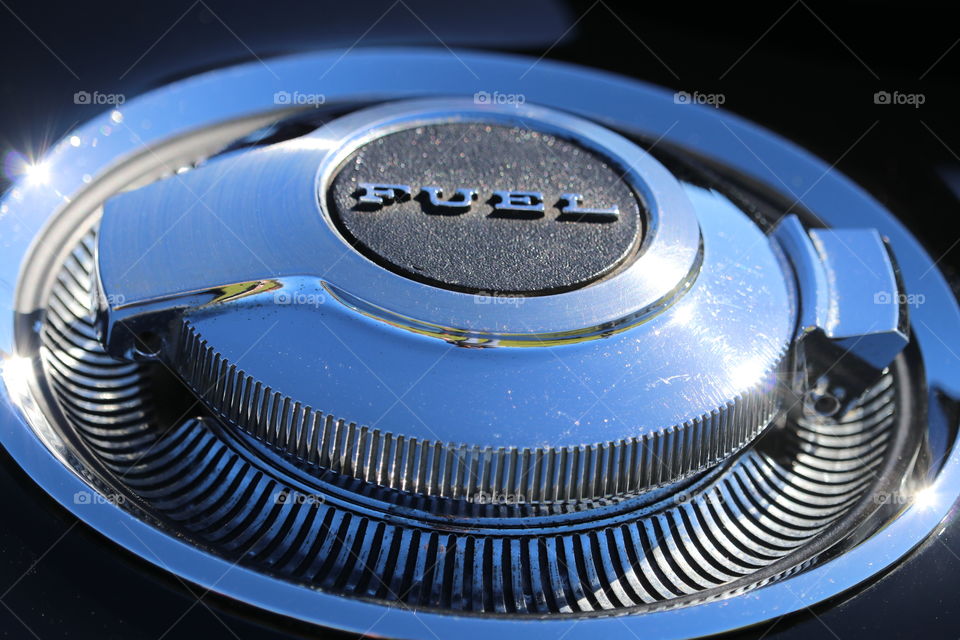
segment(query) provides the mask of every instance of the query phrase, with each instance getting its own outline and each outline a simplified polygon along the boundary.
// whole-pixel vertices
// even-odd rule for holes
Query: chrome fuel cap
[[[953,419],[960,411],[960,382],[947,337],[960,334],[957,300],[933,261],[885,208],[832,168],[768,132],[717,109],[678,103],[671,94],[636,82],[562,64],[485,54],[359,49],[283,59],[214,72],[142,96],[82,127],[49,151],[43,183],[21,182],[0,201],[0,354],[1,444],[39,485],[85,522],[133,553],[189,581],[282,616],[381,637],[609,637],[628,630],[641,637],[700,637],[776,618],[867,583],[934,532],[960,493],[960,456]]]
[[[228,423],[311,464],[392,488],[445,497],[523,493],[535,501],[590,499],[627,494],[678,480],[735,452],[768,425],[779,407],[781,374],[797,317],[784,264],[761,228],[719,194],[683,187],[664,166],[632,141],[589,121],[543,107],[490,106],[446,99],[391,103],[352,113],[310,134],[216,163],[114,198],[106,204],[99,237],[99,273],[104,302],[104,321],[108,348],[119,357],[133,357],[147,343]],[[196,205],[218,213],[197,217],[188,233],[162,234]]]

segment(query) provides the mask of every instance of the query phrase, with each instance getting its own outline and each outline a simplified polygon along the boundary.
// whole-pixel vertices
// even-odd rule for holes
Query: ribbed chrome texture
[[[845,514],[865,495],[886,455],[895,415],[894,390],[889,376],[882,379],[847,422],[806,422],[774,427],[720,473],[642,509],[561,526],[550,518],[537,518],[511,529],[473,528],[469,533],[453,519],[449,525],[416,526],[382,518],[376,509],[353,510],[332,500],[319,488],[309,496],[235,440],[226,437],[217,420],[190,415],[164,430],[157,422],[148,366],[111,361],[96,340],[90,300],[93,238],[88,235],[64,266],[49,302],[43,334],[42,358],[55,395],[79,436],[114,475],[113,481],[141,499],[154,516],[176,526],[187,538],[246,567],[335,592],[420,607],[515,614],[564,613],[664,606],[682,596],[708,597],[736,587],[805,546]]]
[[[766,427],[779,410],[780,398],[776,386],[777,370],[769,372],[764,383],[732,399],[716,411],[645,437],[570,447],[523,449],[511,447],[494,448],[421,440],[385,432],[306,406],[252,378],[211,347],[187,320],[181,332],[177,362],[186,363],[180,372],[191,389],[218,415],[273,448],[316,467],[402,491],[447,498],[470,499],[477,495],[523,495],[527,503],[594,499],[626,495],[675,482],[739,450]]]

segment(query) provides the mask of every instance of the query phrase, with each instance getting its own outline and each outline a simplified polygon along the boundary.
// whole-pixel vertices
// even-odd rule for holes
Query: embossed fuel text
[[[456,215],[468,212],[479,198],[479,190],[472,188],[457,188],[450,196],[445,196],[443,188],[435,186],[425,186],[413,197],[413,187],[402,184],[371,183],[360,183],[354,195],[361,210],[375,211],[395,203],[414,199],[420,202],[426,214]],[[491,217],[531,219],[545,216],[546,199],[542,191],[496,190],[484,201],[494,208]],[[618,206],[602,208],[585,207],[583,195],[579,193],[563,193],[559,197],[555,206],[561,211],[557,221],[612,222],[618,220],[620,214]]]

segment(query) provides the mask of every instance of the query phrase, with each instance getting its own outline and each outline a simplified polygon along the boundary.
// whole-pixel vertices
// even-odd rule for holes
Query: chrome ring
[[[680,184],[657,160],[622,136],[578,117],[533,105],[514,106],[480,105],[470,100],[448,98],[395,102],[367,109],[334,121],[308,137],[332,152],[325,155],[318,171],[317,188],[321,201],[342,162],[361,146],[391,133],[419,126],[453,122],[497,122],[567,138],[612,159],[623,172],[623,178],[645,202],[644,236],[639,254],[620,270],[587,287],[549,296],[534,296],[508,308],[478,306],[473,295],[424,285],[394,273],[352,251],[341,256],[324,278],[331,287],[375,315],[385,314],[390,321],[451,330],[481,339],[524,338],[535,344],[556,338],[573,339],[632,323],[668,305],[678,293],[688,287],[700,263],[700,233],[696,215]],[[346,245],[327,213],[325,218],[333,235]]]
[[[271,63],[276,77],[256,63],[190,79],[130,101],[123,109],[94,119],[52,148],[46,157],[52,181],[45,185],[19,184],[4,196],[0,210],[0,291],[0,348],[5,408],[0,418],[0,439],[14,458],[47,493],[84,521],[149,562],[232,597],[306,621],[357,631],[413,637],[451,636],[485,638],[491,635],[586,638],[630,632],[680,638],[736,629],[806,608],[850,589],[883,572],[931,535],[950,511],[960,491],[960,451],[955,444],[936,477],[923,492],[924,499],[908,505],[887,527],[845,552],[789,579],[739,596],[640,616],[524,620],[443,615],[348,599],[284,583],[210,555],[138,519],[135,514],[110,503],[78,506],[72,496],[92,486],[67,459],[67,449],[51,426],[32,385],[30,363],[22,362],[23,342],[30,337],[29,319],[50,287],[41,280],[18,278],[36,242],[52,229],[62,228],[109,190],[104,181],[130,182],[136,175],[115,173],[119,158],[127,162],[138,153],[175,153],[171,139],[228,121],[244,121],[238,132],[275,117],[274,91],[314,89],[318,72],[327,72],[328,101],[475,92],[478,87],[472,75],[463,73],[464,63],[482,78],[494,78],[501,90],[523,92],[528,99],[610,123],[692,151],[733,168],[775,191],[779,175],[790,175],[804,195],[801,203],[831,226],[874,226],[889,238],[899,258],[907,291],[925,296],[927,303],[913,312],[914,336],[923,362],[931,403],[956,403],[960,394],[960,374],[945,340],[960,334],[960,314],[952,291],[918,242],[876,200],[819,160],[775,136],[730,114],[690,105],[676,106],[670,93],[637,82],[561,64],[482,54],[454,56],[431,50],[365,50],[343,57],[337,52],[292,57]],[[372,92],[366,80],[378,71],[378,89]],[[224,99],[224,86],[235,92],[236,99]],[[427,78],[420,72],[426,64],[433,70]],[[157,145],[151,152],[142,152],[143,144]],[[931,415],[930,421],[946,420],[943,415]],[[380,73],[386,64],[393,73]]]

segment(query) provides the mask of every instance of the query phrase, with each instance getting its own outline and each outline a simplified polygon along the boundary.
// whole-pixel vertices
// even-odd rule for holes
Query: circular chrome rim
[[[0,353],[3,363],[1,394],[8,407],[0,416],[0,439],[14,458],[39,485],[71,512],[119,544],[152,563],[229,597],[295,618],[349,630],[405,637],[517,635],[583,637],[630,632],[680,638],[732,630],[797,611],[842,593],[885,570],[933,533],[949,512],[960,490],[960,449],[954,445],[935,480],[885,528],[849,550],[789,579],[721,600],[641,615],[525,620],[421,612],[301,588],[210,555],[154,527],[115,504],[76,505],[73,494],[91,487],[67,460],[67,449],[50,424],[30,381],[31,368],[18,360],[16,314],[29,315],[43,295],[43,284],[18,279],[35,241],[50,222],[97,197],[86,188],[144,147],[231,120],[244,120],[243,128],[267,114],[276,117],[275,91],[312,91],[319,70],[336,93],[326,93],[326,100],[376,99],[474,93],[480,88],[475,76],[496,80],[498,91],[524,93],[527,99],[648,135],[722,163],[776,191],[780,175],[791,175],[805,191],[799,202],[830,226],[873,226],[890,239],[899,259],[907,291],[924,295],[927,302],[912,313],[914,336],[923,361],[929,397],[960,397],[960,376],[945,338],[960,334],[960,314],[952,291],[919,244],[894,217],[864,191],[814,157],[775,136],[730,114],[692,105],[676,106],[670,93],[631,80],[559,64],[493,55],[473,54],[456,57],[430,50],[365,50],[343,57],[337,52],[291,57],[272,63],[273,74],[257,63],[205,74],[146,95],[79,128],[46,155],[51,178],[46,185],[19,184],[4,196],[0,217],[0,234],[5,246],[0,255]],[[378,89],[372,92],[365,79],[387,61],[396,72],[378,75]],[[654,107],[639,113],[632,106],[639,99]],[[428,79],[421,72],[426,64],[433,71]],[[222,100],[227,88],[238,98]],[[463,73],[466,64],[475,74]]]

